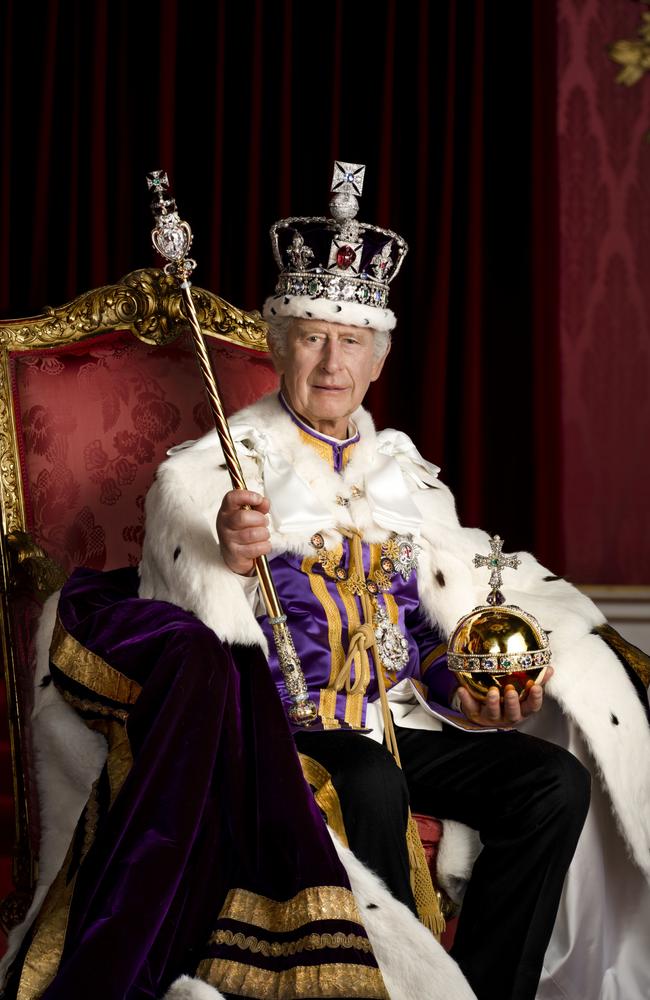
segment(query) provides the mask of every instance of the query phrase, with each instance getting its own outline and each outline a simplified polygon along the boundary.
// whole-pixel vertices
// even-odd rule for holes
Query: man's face
[[[283,391],[293,409],[319,432],[340,439],[347,437],[348,418],[361,403],[371,382],[377,379],[382,369],[387,352],[379,359],[374,358],[374,332],[368,328],[343,325],[315,319],[295,319],[289,329],[286,352],[282,356],[273,351],[274,364],[282,378]]]

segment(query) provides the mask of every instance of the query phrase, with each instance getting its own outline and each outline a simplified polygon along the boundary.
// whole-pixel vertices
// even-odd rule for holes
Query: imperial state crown
[[[280,272],[274,294],[264,303],[264,318],[268,321],[284,316],[324,320],[388,331],[395,326],[395,314],[387,307],[390,284],[398,273],[408,249],[406,241],[395,232],[357,219],[358,200],[363,190],[365,165],[336,160],[331,184],[330,216],[291,217],[280,220],[271,227],[270,233],[274,257]]]

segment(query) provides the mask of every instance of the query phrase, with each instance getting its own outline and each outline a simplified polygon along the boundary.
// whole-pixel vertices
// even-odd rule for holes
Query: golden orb
[[[457,674],[458,680],[478,701],[485,701],[490,687],[498,687],[502,698],[507,686],[514,686],[520,701],[524,700],[533,684],[541,681],[551,660],[548,636],[534,617],[516,606],[504,605],[498,607],[488,606],[477,607],[459,621],[449,641],[448,652],[448,667]]]
[[[460,620],[450,638],[448,646],[448,668],[457,674],[458,680],[478,701],[485,702],[489,688],[498,687],[502,699],[507,687],[513,686],[522,702],[526,698],[531,687],[542,680],[551,659],[548,635],[531,614],[514,605],[507,605],[500,589],[502,582],[501,572],[503,568],[517,569],[521,561],[517,556],[506,556],[502,554],[503,540],[496,535],[490,538],[490,555],[475,554],[474,563],[476,568],[486,567],[490,570],[490,592],[487,597],[487,604],[476,608]]]

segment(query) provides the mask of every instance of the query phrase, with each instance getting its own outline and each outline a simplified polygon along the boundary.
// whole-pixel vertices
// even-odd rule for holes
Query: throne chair
[[[41,822],[31,717],[34,697],[35,632],[42,605],[75,567],[110,569],[139,562],[144,534],[144,497],[168,448],[206,433],[213,425],[176,283],[158,269],[145,269],[132,272],[117,283],[87,292],[67,304],[26,319],[0,322],[0,560],[2,576],[0,627],[4,662],[4,692],[0,689],[0,769],[7,794],[0,795],[0,927],[6,932],[25,917],[37,886]],[[244,313],[209,291],[193,288],[194,299],[227,415],[278,387],[266,344],[266,326],[258,313]],[[416,817],[429,863],[434,866],[442,826],[432,817]],[[453,921],[442,943],[451,942]]]

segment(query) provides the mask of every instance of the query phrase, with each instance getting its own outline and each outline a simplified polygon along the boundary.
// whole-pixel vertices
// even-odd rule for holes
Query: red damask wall
[[[650,74],[630,89],[615,83],[617,68],[607,56],[606,46],[617,39],[635,37],[644,6],[627,0],[559,0],[558,101],[560,225],[560,324],[562,349],[564,448],[564,517],[566,569],[573,582],[640,585],[650,583],[650,141]]]

